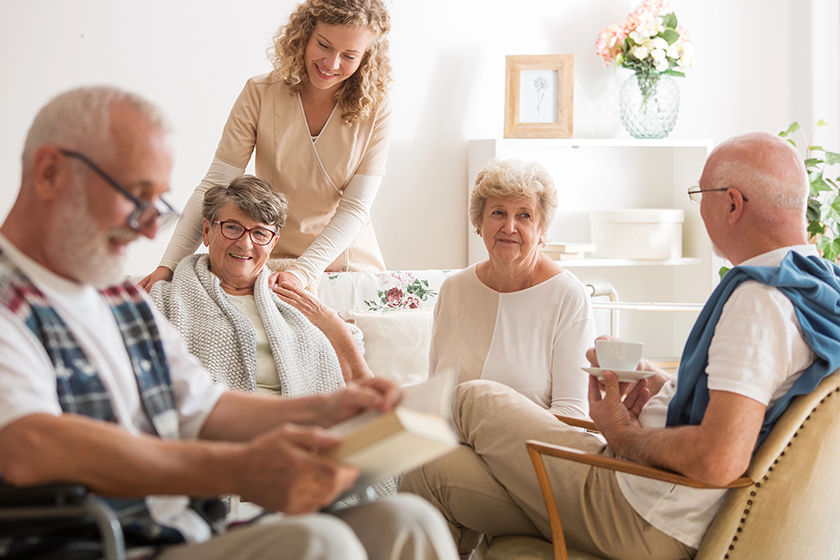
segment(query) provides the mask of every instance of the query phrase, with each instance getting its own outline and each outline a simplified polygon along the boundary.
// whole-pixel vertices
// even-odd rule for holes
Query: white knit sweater
[[[200,360],[210,373],[214,382],[230,390],[256,392],[256,333],[248,317],[234,306],[221,288],[219,278],[210,272],[208,254],[196,254],[184,258],[176,268],[171,282],[158,281],[149,293],[157,307],[178,329],[187,343],[188,350]],[[345,385],[336,353],[326,336],[299,311],[279,299],[268,287],[269,269],[264,268],[254,285],[254,296],[259,314],[263,322],[280,381],[282,395],[289,398],[336,391]]]

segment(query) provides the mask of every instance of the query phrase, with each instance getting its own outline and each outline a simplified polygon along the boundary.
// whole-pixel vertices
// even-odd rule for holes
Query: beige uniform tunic
[[[216,160],[229,167],[235,175],[242,173],[255,153],[255,175],[270,182],[274,189],[285,194],[289,204],[289,213],[271,257],[277,259],[300,257],[333,218],[345,188],[354,176],[380,177],[384,175],[390,141],[391,123],[391,107],[387,102],[364,122],[347,125],[341,119],[341,107],[337,106],[317,138],[311,137],[299,96],[291,94],[287,86],[268,74],[249,79],[232,108],[215,155]],[[366,216],[360,230],[348,247],[328,266],[326,270],[384,270],[385,266],[370,219]],[[204,198],[202,193],[190,200],[173,238],[183,236],[178,243],[170,243],[162,263],[171,267],[198,247],[201,227],[200,209],[191,207]],[[195,192],[231,180],[227,172],[213,178],[212,168]]]
[[[279,240],[272,253],[272,258],[294,258],[300,256],[329,222],[339,202],[341,193],[354,174],[384,176],[391,129],[391,106],[386,106],[365,122],[349,125],[342,124],[339,106],[313,143],[298,96],[291,96],[286,85],[267,74],[250,79],[232,108],[216,153],[217,158],[235,167],[245,167],[256,148],[255,167],[256,175],[269,181],[275,189],[284,193],[289,201],[289,215]],[[349,262],[345,262],[346,253],[329,268],[371,270],[384,270],[384,265],[372,225],[369,218],[349,247]]]

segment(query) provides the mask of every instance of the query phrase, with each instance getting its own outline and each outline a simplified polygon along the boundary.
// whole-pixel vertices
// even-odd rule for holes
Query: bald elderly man
[[[698,185],[688,191],[693,202],[700,204],[700,212],[716,252],[735,265],[712,294],[686,343],[678,374],[671,378],[644,361],[640,367],[656,374],[632,387],[622,402],[628,384],[620,384],[612,372],[605,372],[605,394],[594,376],[590,380],[590,414],[606,440],[564,425],[547,412],[504,386],[481,380],[459,386],[454,419],[463,445],[455,452],[404,476],[400,490],[418,493],[434,503],[447,519],[464,558],[484,536],[523,534],[551,538],[544,502],[523,441],[536,439],[589,452],[620,456],[645,464],[667,469],[716,485],[726,485],[744,474],[755,449],[794,396],[812,391],[821,380],[840,366],[839,268],[819,257],[807,238],[805,214],[809,185],[802,159],[789,144],[769,134],[748,134],[725,141],[710,153]],[[546,462],[567,542],[572,548],[602,557],[628,560],[693,558],[706,530],[726,496],[726,490],[691,489],[564,461]],[[588,351],[589,361],[598,366],[593,349]]]

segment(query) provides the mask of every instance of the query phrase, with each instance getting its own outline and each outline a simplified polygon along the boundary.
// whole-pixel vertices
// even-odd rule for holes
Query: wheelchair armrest
[[[82,503],[88,492],[83,485],[71,483],[57,483],[27,487],[17,487],[10,485],[4,481],[0,480],[0,507],[48,506],[53,505],[76,505]]]

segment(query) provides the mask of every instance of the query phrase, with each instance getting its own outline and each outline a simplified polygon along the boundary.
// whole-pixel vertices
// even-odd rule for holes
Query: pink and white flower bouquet
[[[596,53],[604,62],[605,67],[613,62],[614,67],[624,67],[632,70],[642,78],[655,81],[660,73],[683,78],[685,69],[694,65],[694,53],[687,30],[678,24],[677,18],[673,12],[663,13],[667,7],[667,0],[644,0],[628,16],[623,26],[612,24],[605,27],[600,33],[595,47]]]

